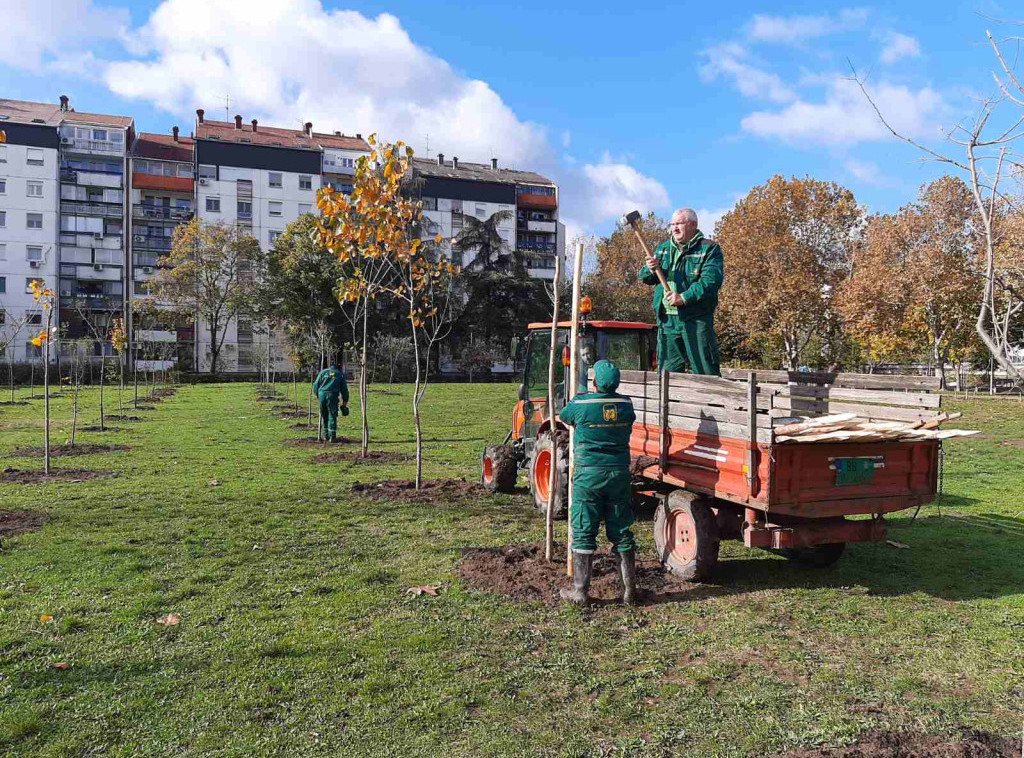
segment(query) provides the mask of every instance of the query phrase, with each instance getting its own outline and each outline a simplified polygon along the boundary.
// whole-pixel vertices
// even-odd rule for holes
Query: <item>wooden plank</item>
[[[667,371],[661,371],[659,375],[659,419],[660,441],[659,464],[662,477],[667,469],[670,439],[669,392],[669,379]]]
[[[849,413],[854,413],[863,418],[906,421],[913,422],[934,418],[937,414],[931,411],[922,409],[903,408],[843,403],[829,402],[829,412],[834,414]]]
[[[731,410],[719,407],[674,401],[670,400],[668,404],[667,411],[670,416],[674,416],[694,418],[708,418],[722,423],[743,424],[749,424],[749,412],[745,410]],[[631,398],[635,411],[660,412],[660,400],[655,398]],[[760,428],[772,428],[772,417],[767,413],[755,413],[756,419],[756,426]]]
[[[689,403],[701,405],[716,405],[737,410],[746,410],[748,403],[745,392],[723,394],[692,388],[679,388],[670,386],[668,392],[669,399]],[[647,385],[631,383],[621,383],[618,389],[619,394],[627,395],[634,398],[638,397],[655,398],[659,396],[657,385]],[[757,399],[757,409],[766,411],[773,407],[773,397],[759,393]]]
[[[867,390],[807,385],[775,385],[778,396],[785,396],[834,400],[851,400],[856,402],[873,403],[888,405],[930,408],[940,408],[942,399],[940,395],[888,390]]]
[[[752,498],[755,494],[755,477],[757,470],[757,431],[759,415],[757,411],[757,402],[758,389],[757,376],[756,372],[750,372],[748,380],[748,439],[749,443],[746,478],[748,487],[748,493]],[[772,420],[766,419],[770,427]]]
[[[927,391],[938,391],[941,386],[941,378],[915,375],[898,375],[781,371],[766,371],[758,370],[758,376],[764,382],[779,384],[787,384],[791,383],[828,385],[842,388],[871,390],[878,389],[905,389]],[[747,370],[722,368],[722,377],[732,379],[745,379]]]
[[[669,415],[669,430],[689,431],[712,437],[725,437],[745,441],[749,438],[748,428],[744,425],[728,424],[719,423],[712,420],[704,420]],[[659,414],[651,412],[637,412],[637,422],[655,428],[659,428]],[[770,429],[758,428],[756,434],[758,443],[771,443],[773,434]]]

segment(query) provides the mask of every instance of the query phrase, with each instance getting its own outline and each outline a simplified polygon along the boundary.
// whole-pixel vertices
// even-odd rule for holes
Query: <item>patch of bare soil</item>
[[[279,402],[287,399],[281,395],[275,394],[261,394],[256,397],[257,402]]]
[[[154,405],[149,405],[139,404],[132,407],[132,410],[143,411],[151,411],[156,409]]]
[[[1013,447],[1017,447],[1024,448],[1024,440],[1009,440],[1001,443],[1002,446]]]
[[[177,390],[174,388],[158,388],[151,393],[151,397],[152,396],[163,398],[171,397],[175,395]]]
[[[117,475],[115,471],[103,470],[79,469],[68,469],[52,470],[49,476],[45,475],[42,470],[22,470],[6,467],[0,471],[0,483],[37,484],[51,482],[64,482],[75,483],[91,479]]]
[[[294,419],[303,418],[307,418],[307,411],[289,411],[279,412],[278,415],[282,420]]]
[[[85,443],[86,444],[77,444],[73,447],[66,445],[52,446],[50,450],[51,457],[71,457],[127,451],[131,449],[129,446],[117,444],[113,445]],[[42,447],[16,448],[11,454],[14,457],[44,457],[44,451]]]
[[[17,406],[30,405],[29,401],[11,401],[0,401],[0,406]]]
[[[343,462],[350,462],[364,464],[378,464],[404,462],[411,461],[414,457],[408,454],[388,451],[370,450],[364,458],[359,451],[337,452],[324,452],[309,459],[310,463],[325,464]]]
[[[49,518],[48,514],[38,512],[18,510],[0,510],[0,538],[10,537],[39,529]]]
[[[782,754],[775,758],[1021,758],[1020,742],[1018,738],[1001,737],[977,730],[964,730],[961,740],[950,740],[946,738],[918,733],[869,732],[854,744],[846,747],[819,747],[802,749]]]
[[[311,424],[304,422],[300,423],[291,424],[288,428],[293,429],[307,429],[311,428]]]
[[[388,396],[399,396],[401,393],[385,390],[379,390],[369,389],[368,393],[381,395]]]
[[[506,596],[517,600],[540,601],[552,606],[563,602],[558,595],[559,589],[571,587],[571,581],[566,575],[566,551],[564,543],[555,543],[552,562],[545,561],[543,544],[512,545],[495,548],[471,548],[464,550],[459,565],[459,575],[463,582],[475,589]],[[639,604],[648,604],[683,598],[687,590],[701,589],[696,585],[678,580],[665,571],[659,560],[653,556],[637,554],[637,595]],[[617,558],[606,552],[595,553],[590,591],[592,602],[597,605],[613,603],[621,596]]]
[[[312,437],[308,438],[301,438],[285,440],[282,444],[291,447],[301,447],[330,448],[332,443]],[[335,445],[348,444],[354,444],[360,441],[356,439],[347,437],[338,437]],[[305,427],[305,425],[300,426]]]
[[[127,414],[121,415],[114,414],[112,415],[105,415],[103,420],[107,420],[123,422],[138,422],[143,420],[142,417]]]
[[[122,431],[120,427],[106,426],[106,425],[102,428],[98,425],[92,425],[80,427],[78,431],[83,432],[118,432]]]
[[[464,479],[423,480],[420,490],[416,489],[413,481],[404,479],[365,483],[355,482],[352,486],[352,492],[370,499],[424,503],[431,503],[441,501],[447,502],[460,499],[473,499],[491,495],[477,482],[468,482]]]

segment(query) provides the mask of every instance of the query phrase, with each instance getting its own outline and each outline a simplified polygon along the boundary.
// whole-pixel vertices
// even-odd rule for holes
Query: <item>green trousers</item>
[[[597,539],[601,523],[605,522],[606,535],[615,552],[628,552],[635,549],[635,540],[630,528],[634,521],[631,497],[631,475],[628,467],[577,467],[573,479],[573,495],[570,515],[573,533],[572,552],[581,554],[594,553],[597,548]]]
[[[684,321],[663,321],[658,327],[658,348],[659,370],[707,375],[720,375],[720,357],[715,333],[713,316]]]
[[[339,405],[339,393],[321,391],[318,396],[319,397],[321,420],[321,432],[325,432],[325,438],[329,438],[336,437],[337,429],[337,421]]]

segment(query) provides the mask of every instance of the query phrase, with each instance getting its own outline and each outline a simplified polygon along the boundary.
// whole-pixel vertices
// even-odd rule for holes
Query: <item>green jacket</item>
[[[671,238],[653,251],[671,287],[683,296],[684,303],[677,307],[667,306],[664,300],[665,294],[656,274],[646,264],[639,269],[639,280],[645,284],[656,285],[652,303],[658,322],[675,320],[684,322],[712,315],[718,303],[718,293],[724,278],[724,258],[721,248],[714,240],[706,239],[699,230],[681,250]]]
[[[564,423],[575,427],[574,446],[576,468],[605,467],[630,467],[630,453],[629,442],[635,415],[631,399],[616,393],[592,392],[578,395],[560,411],[559,417]]]
[[[312,386],[314,394],[318,395],[322,392],[326,392],[336,394],[340,393],[343,402],[347,403],[349,400],[349,393],[346,380],[343,371],[332,365],[325,369],[319,372]]]

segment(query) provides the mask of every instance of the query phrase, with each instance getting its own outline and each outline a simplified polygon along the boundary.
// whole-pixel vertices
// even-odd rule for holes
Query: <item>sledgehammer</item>
[[[635,210],[622,217],[622,223],[632,228],[641,246],[647,257],[653,257],[644,240],[639,230],[638,223],[642,217],[638,210]],[[655,265],[654,272],[658,278],[666,294],[673,292],[668,284],[664,272],[659,265]]]

